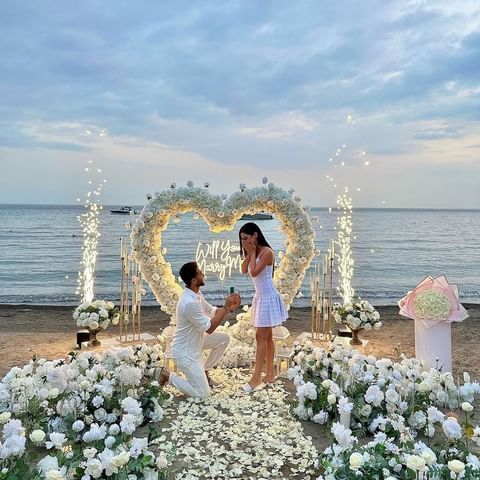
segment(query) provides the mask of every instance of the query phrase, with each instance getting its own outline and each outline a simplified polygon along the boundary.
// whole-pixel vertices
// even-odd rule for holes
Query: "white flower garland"
[[[227,198],[217,195],[212,195],[206,188],[196,188],[191,181],[187,187],[178,188],[173,184],[169,190],[157,193],[145,206],[131,233],[132,254],[139,264],[141,271],[164,311],[173,317],[182,288],[176,281],[171,265],[164,257],[166,251],[162,249],[161,232],[167,229],[170,218],[192,211],[203,218],[212,232],[220,232],[234,229],[237,221],[246,213],[252,214],[264,211],[272,213],[280,222],[281,228],[287,238],[287,248],[275,273],[274,281],[288,308],[301,285],[305,272],[314,256],[315,249],[314,240],[315,234],[311,222],[298,197],[293,197],[291,193],[271,183],[266,186],[248,189],[242,184],[240,190]]]

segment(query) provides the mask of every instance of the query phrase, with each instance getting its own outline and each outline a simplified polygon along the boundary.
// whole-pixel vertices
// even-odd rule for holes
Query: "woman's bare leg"
[[[271,327],[269,327],[269,331],[266,340],[266,374],[263,381],[270,383],[274,383],[276,379],[275,375],[274,366],[274,353],[275,347],[273,339],[273,331]]]
[[[269,327],[257,327],[256,332],[256,360],[255,369],[249,382],[250,386],[253,388],[257,387],[262,381],[261,376],[266,357],[267,343],[268,331],[272,329]]]

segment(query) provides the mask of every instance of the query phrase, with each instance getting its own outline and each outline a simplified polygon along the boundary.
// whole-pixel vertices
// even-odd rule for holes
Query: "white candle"
[[[340,423],[346,428],[350,428],[351,420],[351,412],[349,411],[342,411],[340,414]],[[348,396],[346,399],[348,403]]]
[[[343,412],[341,413],[340,414],[340,423],[346,428],[350,428],[351,420],[351,412]]]

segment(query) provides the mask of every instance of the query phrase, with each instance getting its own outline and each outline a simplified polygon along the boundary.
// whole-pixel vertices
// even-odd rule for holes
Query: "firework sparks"
[[[339,283],[338,290],[339,294],[342,298],[344,304],[351,303],[354,293],[352,282],[354,267],[354,261],[351,247],[352,235],[352,199],[348,195],[344,194],[337,197],[337,205],[341,213],[337,221],[338,225],[337,243],[339,248],[339,253],[337,254],[338,262]]]
[[[85,206],[86,211],[78,217],[83,233],[82,259],[80,265],[80,269],[78,273],[77,288],[76,294],[81,296],[82,302],[91,302],[94,297],[95,269],[96,265],[98,241],[100,236],[99,221],[99,215],[103,207],[100,203],[100,198],[102,187],[106,180],[99,182],[97,187],[90,190],[86,193]],[[101,173],[101,169],[93,169],[93,160],[89,160],[89,165],[85,170],[89,176],[88,185],[93,185],[92,177],[96,174]]]

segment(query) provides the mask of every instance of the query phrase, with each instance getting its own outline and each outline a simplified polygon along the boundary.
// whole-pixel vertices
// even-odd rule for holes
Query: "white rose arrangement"
[[[346,304],[334,303],[333,308],[333,312],[334,318],[337,324],[342,324],[346,325],[353,330],[365,329],[363,330],[378,329],[382,326],[379,313],[368,301],[362,300],[358,302]]]
[[[462,385],[448,372],[442,372],[435,369],[426,370],[420,361],[403,356],[398,363],[386,358],[378,359],[371,355],[365,355],[349,347],[334,345],[324,348],[316,347],[310,342],[294,344],[291,367],[287,374],[295,384],[298,401],[292,412],[299,418],[326,425],[331,424],[336,443],[326,449],[321,456],[325,479],[362,477],[367,478],[378,478],[378,472],[383,470],[383,478],[404,478],[397,476],[401,472],[428,473],[429,478],[450,478],[450,472],[469,474],[465,478],[480,478],[480,460],[477,456],[480,443],[480,426],[472,426],[475,397],[480,394],[480,384],[471,380],[470,375],[464,373]],[[339,424],[339,413],[348,407],[351,412],[351,423],[355,428],[354,434]],[[358,448],[356,432],[362,437],[366,434],[374,435],[374,440]],[[413,442],[420,435],[427,438],[436,437],[435,447],[428,447],[421,442]],[[466,417],[462,423],[454,417],[443,413],[457,409]],[[415,478],[414,473],[409,473],[405,478]],[[443,437],[443,443],[437,441]]]
[[[348,438],[344,435],[338,435],[340,428],[336,423],[331,429],[336,441],[331,447],[327,448],[320,458],[320,462],[323,468],[323,479],[333,480],[337,478],[352,478],[375,479],[382,478],[386,480],[405,479],[458,479],[471,480],[480,478],[480,461],[477,455],[470,453],[463,448],[454,448],[450,452],[440,449],[437,453],[422,441],[414,441],[411,435],[407,433],[395,443],[392,438],[382,433],[378,434],[369,442],[359,447],[355,437]]]
[[[90,352],[71,354],[65,359],[32,361],[22,368],[14,367],[0,383],[0,477],[63,480],[67,478],[117,478],[117,474],[137,478],[166,479],[172,452],[170,447],[162,445],[154,424],[162,419],[170,396],[161,390],[159,384],[151,378],[155,368],[160,365],[164,355],[159,344],[151,346],[145,345],[108,350],[100,354]],[[149,423],[150,437],[142,438],[137,429]],[[19,386],[23,386],[21,398],[14,394]]]
[[[95,300],[95,301],[83,303],[76,308],[73,314],[73,319],[75,320],[78,327],[84,327],[92,330],[96,330],[100,329],[104,330],[108,327],[110,323],[114,324],[118,324],[120,317],[119,310],[112,302],[101,300]]]

